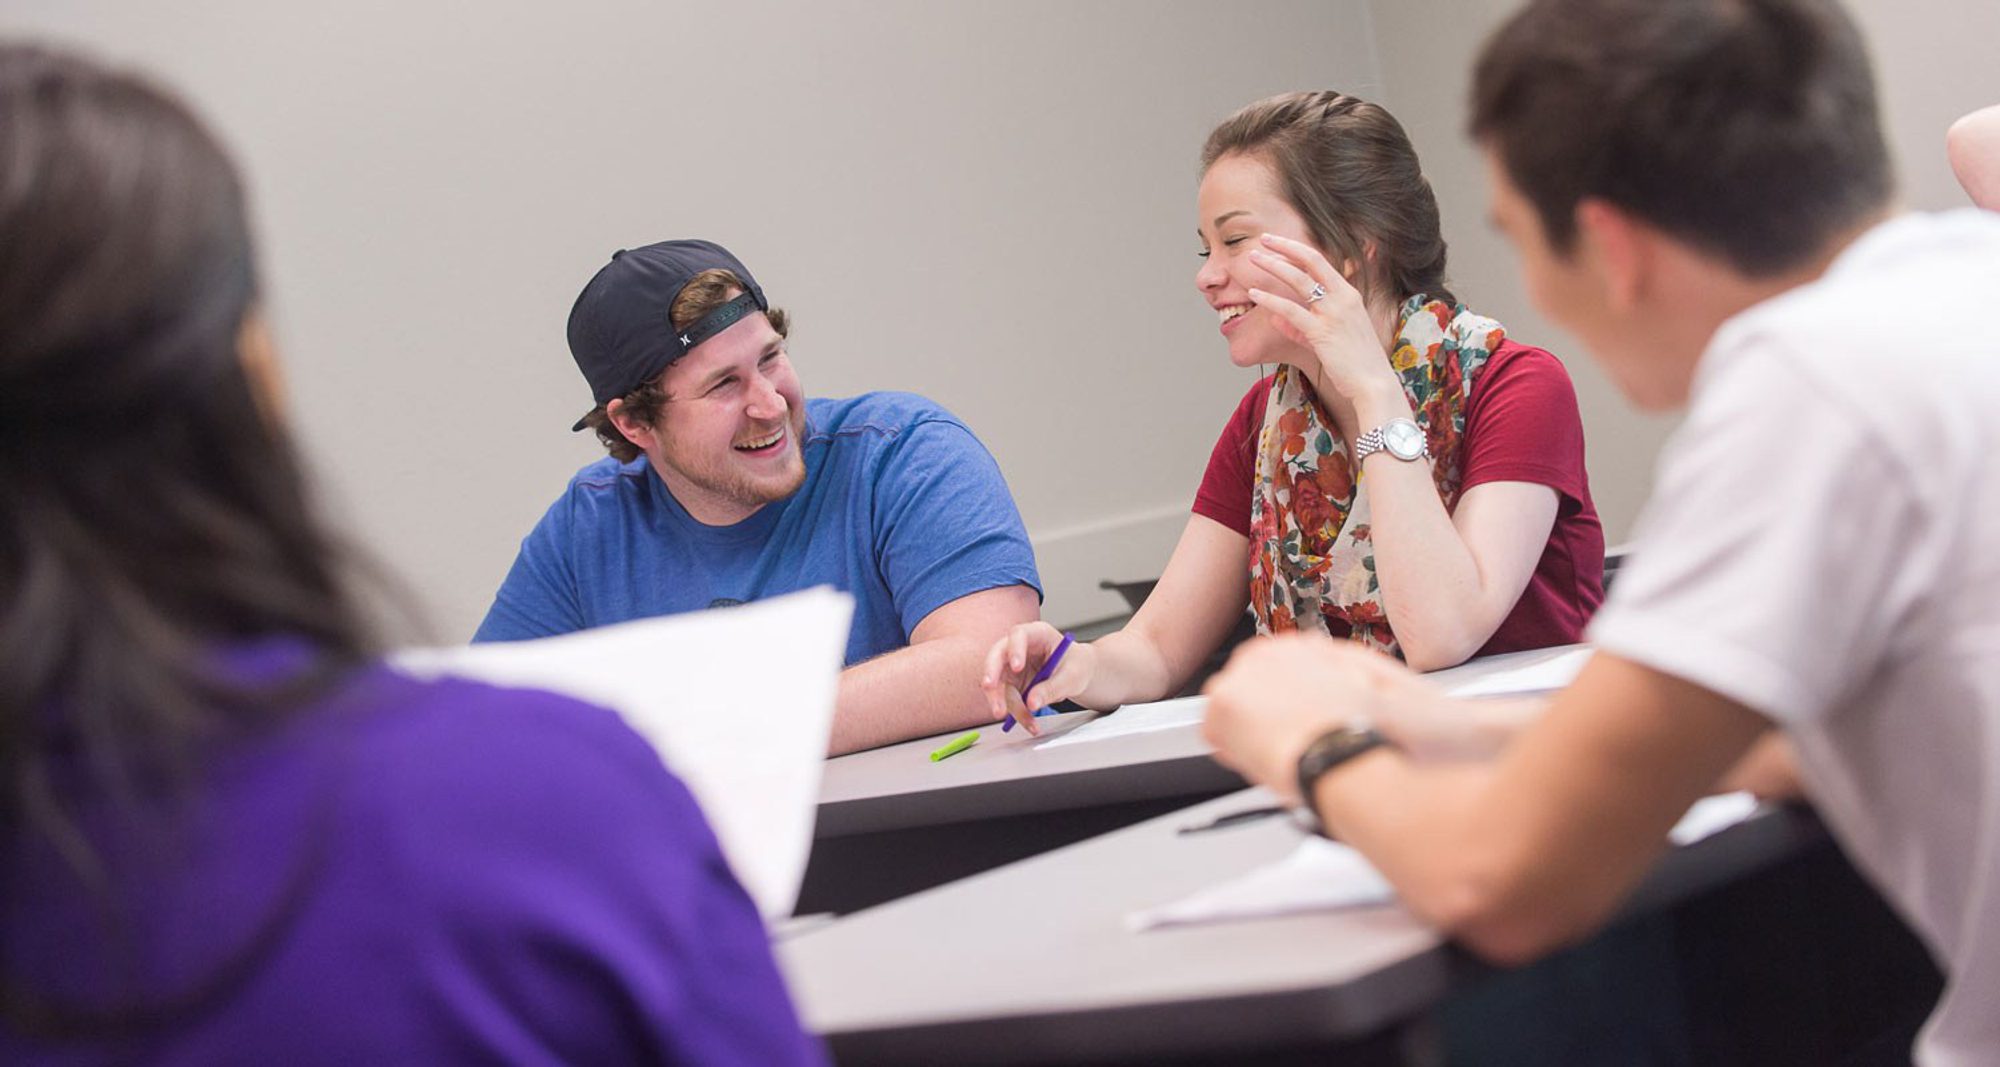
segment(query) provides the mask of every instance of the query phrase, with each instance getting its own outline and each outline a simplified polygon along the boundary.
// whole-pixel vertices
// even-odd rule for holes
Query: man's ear
[[[622,435],[634,445],[643,450],[653,447],[655,432],[654,427],[640,420],[627,407],[623,398],[615,398],[606,404],[606,416]]]
[[[1578,254],[1594,262],[1602,281],[1607,302],[1613,310],[1628,310],[1641,299],[1650,281],[1651,256],[1650,231],[1625,211],[1601,198],[1584,198],[1575,207]]]

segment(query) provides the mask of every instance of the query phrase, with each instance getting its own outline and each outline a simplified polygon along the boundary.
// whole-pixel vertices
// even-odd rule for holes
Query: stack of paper
[[[651,619],[540,640],[400,652],[391,659],[401,670],[424,678],[450,673],[503,685],[553,690],[615,710],[660,751],[669,767],[687,784],[714,830],[725,856],[768,923],[790,916],[803,880],[853,603],[849,595],[822,588],[737,607]]]

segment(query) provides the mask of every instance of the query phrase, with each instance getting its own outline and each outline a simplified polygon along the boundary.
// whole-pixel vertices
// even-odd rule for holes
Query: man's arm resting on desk
[[[1590,932],[1610,915],[1664,849],[1667,831],[1765,731],[1769,722],[1744,706],[1667,675],[1600,652],[1568,689],[1491,764],[1421,764],[1391,747],[1363,754],[1320,778],[1312,801],[1328,830],[1365,854],[1394,886],[1407,907],[1497,963],[1524,963]],[[1384,717],[1395,710],[1367,707],[1368,690],[1353,686],[1355,669],[1343,658],[1362,653],[1321,642],[1261,642],[1243,652],[1210,686],[1211,703],[1205,731],[1222,759],[1259,783],[1291,797],[1297,757],[1318,733],[1354,714]],[[1323,693],[1358,690],[1356,706],[1329,713]]]
[[[1766,731],[1723,778],[1716,788],[1716,792],[1747,791],[1761,799],[1789,799],[1806,797],[1806,789],[1797,765],[1795,753],[1790,740],[1782,731],[1774,727]]]
[[[1039,618],[1039,598],[1033,587],[1014,585],[969,594],[933,610],[914,629],[909,647],[859,663],[842,672],[829,751],[834,755],[992,721],[979,680],[987,650],[1014,625]]]
[[[1376,708],[1372,724],[1391,743],[1420,762],[1493,759],[1521,732],[1547,713],[1549,696],[1455,699],[1429,678],[1414,673],[1381,656],[1355,656],[1356,684],[1368,686],[1370,707]],[[1805,796],[1790,740],[1779,730],[1771,727],[1714,786],[1713,793],[1747,791],[1765,799],[1786,799]],[[1351,697],[1352,686],[1342,691]]]

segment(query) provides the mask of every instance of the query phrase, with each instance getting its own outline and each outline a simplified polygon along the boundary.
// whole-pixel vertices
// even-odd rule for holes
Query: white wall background
[[[564,347],[563,322],[576,290],[615,248],[676,236],[709,236],[732,247],[795,317],[794,356],[809,392],[826,396],[893,387],[931,394],[970,422],[1002,463],[1038,546],[1053,619],[1078,622],[1117,610],[1097,578],[1153,576],[1164,563],[1216,434],[1250,377],[1226,364],[1212,318],[1193,290],[1195,153],[1212,123],[1247,101],[1287,88],[1336,87],[1388,103],[1412,131],[1443,204],[1460,293],[1568,360],[1584,403],[1595,493],[1615,541],[1645,493],[1662,424],[1633,417],[1575,347],[1527,309],[1504,247],[1485,228],[1477,159],[1461,137],[1466,75],[1480,37],[1514,5],[1500,0],[958,2],[760,0],[726,5],[582,0],[560,6],[370,0],[325,6],[254,0],[8,0],[0,31],[49,37],[144,65],[182,89],[219,126],[250,174],[296,420],[336,514],[405,580],[444,638],[470,634],[525,532],[596,445],[566,429],[589,401]],[[1910,201],[1926,207],[1960,202],[1942,159],[1941,130],[1955,114],[2000,98],[2000,72],[1985,48],[2000,37],[2000,7],[1985,0],[1869,0],[1858,8],[1875,44]]]

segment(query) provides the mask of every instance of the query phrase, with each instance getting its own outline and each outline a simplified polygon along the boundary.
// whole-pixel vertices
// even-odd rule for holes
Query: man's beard
[[[785,422],[786,446],[792,461],[780,477],[755,477],[728,461],[689,467],[666,461],[682,479],[711,499],[721,500],[745,509],[754,509],[786,499],[798,491],[806,476],[803,454],[804,417],[802,410]]]

